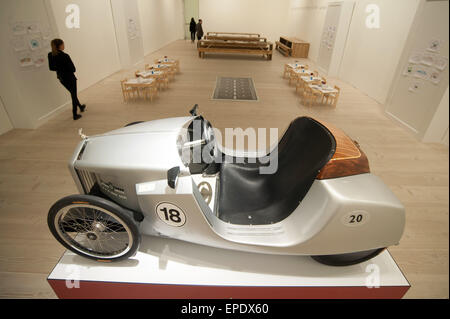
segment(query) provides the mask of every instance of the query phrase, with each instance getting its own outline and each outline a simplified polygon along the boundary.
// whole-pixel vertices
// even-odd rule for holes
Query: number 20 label
[[[359,210],[355,211],[345,214],[341,220],[344,225],[352,227],[360,226],[368,222],[370,217],[369,213],[365,211]]]
[[[186,216],[182,210],[183,209],[181,209],[175,205],[167,202],[161,202],[163,203],[159,203],[156,207],[156,213],[161,220],[167,224],[171,226],[179,227],[184,225],[186,221]]]

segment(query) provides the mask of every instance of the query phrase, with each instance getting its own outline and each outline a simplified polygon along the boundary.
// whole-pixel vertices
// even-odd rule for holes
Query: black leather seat
[[[273,174],[260,174],[259,168],[264,165],[261,160],[250,164],[246,158],[244,163],[237,163],[237,159],[225,160],[220,167],[220,181],[218,215],[221,220],[234,224],[247,225],[261,225],[275,223],[282,220],[291,214],[299,204],[308,191],[319,171],[329,160],[334,155],[336,142],[332,134],[323,125],[309,117],[299,117],[292,122],[272,153],[278,151],[278,170]]]

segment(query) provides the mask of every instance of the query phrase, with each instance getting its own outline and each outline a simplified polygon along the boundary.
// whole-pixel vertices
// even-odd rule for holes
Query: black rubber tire
[[[141,123],[145,122],[143,121],[134,121],[136,122],[132,122],[125,125],[124,127],[126,127]]]
[[[358,264],[364,262],[373,258],[381,253],[381,252],[387,248],[379,248],[365,251],[343,254],[331,255],[311,256],[314,260],[322,264],[333,266],[348,266]]]
[[[72,195],[62,198],[52,205],[49,211],[47,221],[49,229],[55,238],[67,249],[81,256],[94,260],[104,262],[110,262],[124,260],[134,255],[138,249],[140,244],[141,238],[139,231],[138,223],[133,219],[133,213],[125,209],[111,201],[97,196],[87,195]],[[72,247],[62,239],[56,230],[54,220],[58,212],[63,208],[70,205],[76,204],[78,202],[87,203],[87,204],[105,209],[110,213],[117,216],[124,222],[131,232],[132,240],[130,249],[125,254],[115,258],[104,258],[92,256],[79,251]]]

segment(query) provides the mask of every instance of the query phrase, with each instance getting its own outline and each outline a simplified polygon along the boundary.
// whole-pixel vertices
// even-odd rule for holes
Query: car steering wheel
[[[210,122],[203,118],[202,123],[202,138],[205,142],[202,146],[202,152],[205,147],[211,148],[209,149],[211,150],[207,153],[214,158],[216,152],[214,130]]]

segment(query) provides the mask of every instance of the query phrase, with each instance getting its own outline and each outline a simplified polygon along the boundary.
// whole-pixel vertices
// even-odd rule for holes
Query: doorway
[[[192,17],[195,19],[196,23],[198,22],[199,14],[199,0],[184,0],[184,18],[185,22],[184,26],[185,32],[185,39],[190,39],[190,33],[189,29],[190,21]]]

